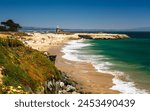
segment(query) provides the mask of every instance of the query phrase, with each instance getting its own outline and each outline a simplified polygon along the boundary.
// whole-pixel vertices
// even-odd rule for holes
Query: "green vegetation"
[[[35,93],[39,91],[43,88],[43,83],[49,79],[53,76],[56,78],[54,79],[58,79],[60,78],[60,74],[56,67],[52,64],[50,60],[40,52],[36,50],[34,50],[28,47],[25,47],[22,42],[12,38],[0,38],[0,66],[2,66],[5,68],[4,73],[3,80],[3,84],[4,85],[0,86],[1,90],[0,92],[3,93],[12,93],[9,91],[4,91],[1,89],[12,89],[8,87],[13,87],[12,90],[16,92],[15,88],[16,90],[18,86],[25,92],[29,92],[29,88]]]
[[[24,44],[20,41],[18,40],[14,37],[8,37],[6,38],[0,38],[0,45],[2,46],[11,47],[15,47],[24,46]]]
[[[5,22],[1,22],[0,29],[0,31],[10,31],[17,32],[21,27],[21,26],[13,21],[13,20],[10,19]]]

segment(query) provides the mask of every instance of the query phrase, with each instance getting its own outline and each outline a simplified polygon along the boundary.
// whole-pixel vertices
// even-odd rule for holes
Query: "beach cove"
[[[94,94],[116,94],[120,93],[125,94],[145,94],[149,93],[149,62],[146,60],[149,60],[149,51],[145,49],[149,46],[149,33],[144,33],[132,32],[123,34],[117,33],[84,33],[61,33],[31,32],[21,33],[23,32],[17,33],[10,32],[8,33],[0,33],[0,36],[4,38],[11,38],[8,42],[12,40],[18,40],[22,42],[28,50],[32,50],[37,53],[44,55],[48,58],[40,61],[44,63],[48,61],[53,63],[52,67],[56,66],[56,70],[58,70],[63,79],[58,80],[53,78],[53,76],[49,76],[47,80],[49,80],[45,85],[51,89],[50,85],[52,81],[54,86],[58,84],[58,83],[62,85],[65,89],[65,90],[56,88],[58,90],[54,93],[62,93],[64,94],[69,93],[77,94],[75,93]],[[38,80],[42,80],[42,85],[44,80],[41,74],[46,72],[44,71],[36,75],[36,71],[34,76],[37,76]],[[39,66],[40,71],[44,69],[42,67],[48,68],[48,66]],[[71,89],[74,92],[66,92],[66,89],[67,88]],[[5,68],[2,64],[1,71],[2,73]],[[39,59],[35,57],[35,63],[39,61]],[[57,77],[59,77],[59,73],[56,73]],[[30,59],[33,60],[33,54]],[[32,69],[25,67],[30,71]],[[142,54],[142,53],[145,53],[144,58]],[[33,74],[32,71],[27,73]],[[4,74],[0,77],[3,78]],[[9,46],[13,47],[13,44]],[[33,65],[30,62],[29,65]],[[43,94],[44,92],[39,91]],[[52,70],[51,68],[47,70]],[[66,83],[66,86],[63,84]],[[36,66],[40,64],[36,64]]]
[[[114,85],[112,82],[113,76],[108,74],[105,74],[97,72],[95,68],[92,65],[92,64],[84,62],[71,61],[63,58],[64,53],[62,52],[61,51],[63,47],[63,45],[61,46],[57,46],[50,48],[48,52],[49,52],[54,55],[57,55],[56,63],[55,63],[57,68],[66,73],[68,77],[77,82],[77,88],[79,91],[80,92],[88,94],[117,94],[120,92],[118,91],[113,90],[109,89]]]
[[[120,34],[112,34],[102,33],[98,34],[78,33],[72,34],[66,35],[66,34],[42,33],[28,33],[29,36],[24,37],[21,39],[26,45],[31,47],[40,51],[46,51],[53,55],[57,55],[56,64],[55,62],[56,67],[67,74],[72,80],[77,82],[77,90],[78,88],[79,92],[86,93],[107,94],[116,94],[121,92],[115,90],[109,89],[114,85],[112,81],[113,77],[112,75],[108,74],[101,73],[96,71],[92,64],[84,62],[71,61],[63,58],[64,53],[62,51],[63,47],[68,43],[71,42],[69,41],[84,39],[78,36],[79,35],[85,35],[82,37],[88,37],[92,35],[93,38],[93,36],[100,39],[119,39],[128,38],[128,36],[126,35]],[[122,38],[117,38],[120,37]]]

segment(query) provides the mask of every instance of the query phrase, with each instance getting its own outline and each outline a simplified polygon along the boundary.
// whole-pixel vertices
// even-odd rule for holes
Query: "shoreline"
[[[8,32],[2,32],[4,33],[0,33],[1,38],[9,39],[10,38],[17,39],[23,42],[26,47],[31,48],[43,53],[44,55],[49,54],[53,56],[57,56],[56,60],[55,65],[60,71],[66,75],[66,77],[72,81],[74,87],[80,91],[77,92],[87,94],[91,93],[98,94],[116,94],[120,93],[127,94],[141,94],[146,93],[148,92],[140,87],[137,87],[135,83],[132,81],[128,81],[128,77],[124,82],[124,74],[123,77],[119,75],[119,80],[117,75],[112,71],[104,71],[98,70],[96,65],[91,62],[86,61],[75,58],[77,57],[69,54],[69,53],[73,51],[75,47],[79,45],[79,47],[83,45],[83,46],[86,44],[75,44],[71,42],[73,41],[80,40],[84,39],[84,37],[79,37],[81,33],[59,34],[55,33],[46,33],[34,32],[28,33],[18,32],[12,32],[6,33]],[[101,35],[101,39],[105,39],[105,36],[108,40],[110,38],[107,36],[112,34],[108,34],[100,33],[97,35]],[[91,33],[82,33],[83,34],[82,36],[85,34],[86,37],[93,36],[93,37],[97,37],[96,33],[95,36]],[[66,46],[73,47],[73,49],[69,50],[67,49],[71,49]],[[1,79],[2,77],[0,74],[0,82],[1,84]]]
[[[106,71],[102,69],[99,70],[99,64],[103,64],[103,62],[102,61],[98,63],[95,61],[94,56],[92,60],[91,58],[93,57],[87,54],[83,52],[84,53],[80,52],[83,50],[82,47],[89,46],[90,46],[89,42],[88,42],[84,44],[84,41],[82,44],[82,40],[74,40],[76,41],[71,41],[66,45],[62,48],[62,52],[64,53],[63,58],[67,60],[67,61],[71,60],[73,65],[76,61],[78,61],[83,63],[91,64],[93,69],[93,66],[96,71],[93,71],[98,74],[97,72],[99,72],[99,74],[111,75],[113,77],[112,80],[113,85],[111,85],[113,86],[109,89],[116,90],[122,94],[147,94],[148,92],[146,90],[136,86],[136,82],[135,84],[134,81],[129,80],[127,75],[120,71],[117,71],[117,67],[116,66],[116,71],[112,70],[108,70]],[[90,66],[86,66],[87,67],[83,70],[87,69],[88,71],[88,68],[86,68]],[[79,70],[81,68],[82,70],[82,64],[80,68],[79,66]],[[111,61],[107,61],[110,62],[110,64],[113,64],[113,62],[111,63]],[[79,65],[80,67],[80,64],[76,64]],[[80,49],[81,47],[81,51]]]
[[[116,94],[120,93],[120,92],[116,90],[112,90],[111,87],[114,85],[112,79],[113,81],[114,76],[113,75],[101,73],[96,71],[96,70],[92,64],[84,62],[80,62],[67,60],[62,57],[64,54],[61,50],[64,46],[66,44],[60,44],[62,45],[51,47],[49,48],[48,52],[53,55],[57,55],[56,63],[55,64],[58,69],[66,73],[69,78],[76,82],[77,82],[77,88],[79,91],[77,92],[80,92],[88,94]]]
[[[19,35],[16,33],[10,33],[10,35],[6,33],[7,38],[8,36],[12,37],[13,35],[17,35],[15,38],[22,41],[25,45],[25,46],[30,47],[36,50],[44,52],[48,52],[52,55],[57,55],[57,58],[55,64],[56,67],[63,72],[67,73],[66,74],[69,78],[77,83],[77,88],[81,93],[85,93],[90,94],[88,93],[101,94],[116,94],[121,93],[117,90],[110,89],[116,84],[113,84],[113,80],[114,76],[109,74],[102,73],[97,71],[92,64],[84,62],[71,61],[63,58],[64,53],[62,52],[61,51],[62,47],[70,41],[73,40],[78,40],[83,38],[78,36],[80,35],[80,33],[70,34],[62,34],[46,33],[42,33],[36,32],[38,33],[24,33],[20,35]],[[113,35],[110,34],[98,33],[98,35],[90,33],[88,33],[88,36],[96,37],[99,36],[98,38],[103,39],[112,39],[113,36],[114,38],[114,33]],[[115,38],[118,39],[118,34]],[[87,33],[84,34],[87,36]]]

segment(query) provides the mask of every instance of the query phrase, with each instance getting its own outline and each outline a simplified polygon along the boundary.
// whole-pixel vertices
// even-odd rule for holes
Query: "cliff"
[[[49,80],[49,79],[53,77],[55,80],[60,79],[60,73],[50,60],[41,52],[40,52],[29,47],[24,46],[24,44],[20,41],[16,39],[12,38],[0,38],[0,80],[0,93],[44,93],[44,82]]]

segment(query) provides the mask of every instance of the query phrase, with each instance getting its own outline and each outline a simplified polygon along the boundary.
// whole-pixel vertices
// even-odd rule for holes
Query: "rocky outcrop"
[[[46,52],[44,52],[44,54],[54,65],[56,60],[57,55],[50,55],[50,53]]]
[[[57,55],[49,55],[48,57],[50,61],[54,64],[55,64],[56,59]]]
[[[125,34],[116,34],[102,33],[85,33],[81,34],[81,32],[78,36],[81,38],[88,39],[124,39],[129,38],[129,36]]]
[[[76,84],[78,83],[76,83],[70,79],[69,78],[65,73],[61,72],[62,79],[58,80],[57,81],[54,77],[50,78],[50,80],[45,82],[44,85],[44,93],[49,94],[79,94],[76,88]]]

